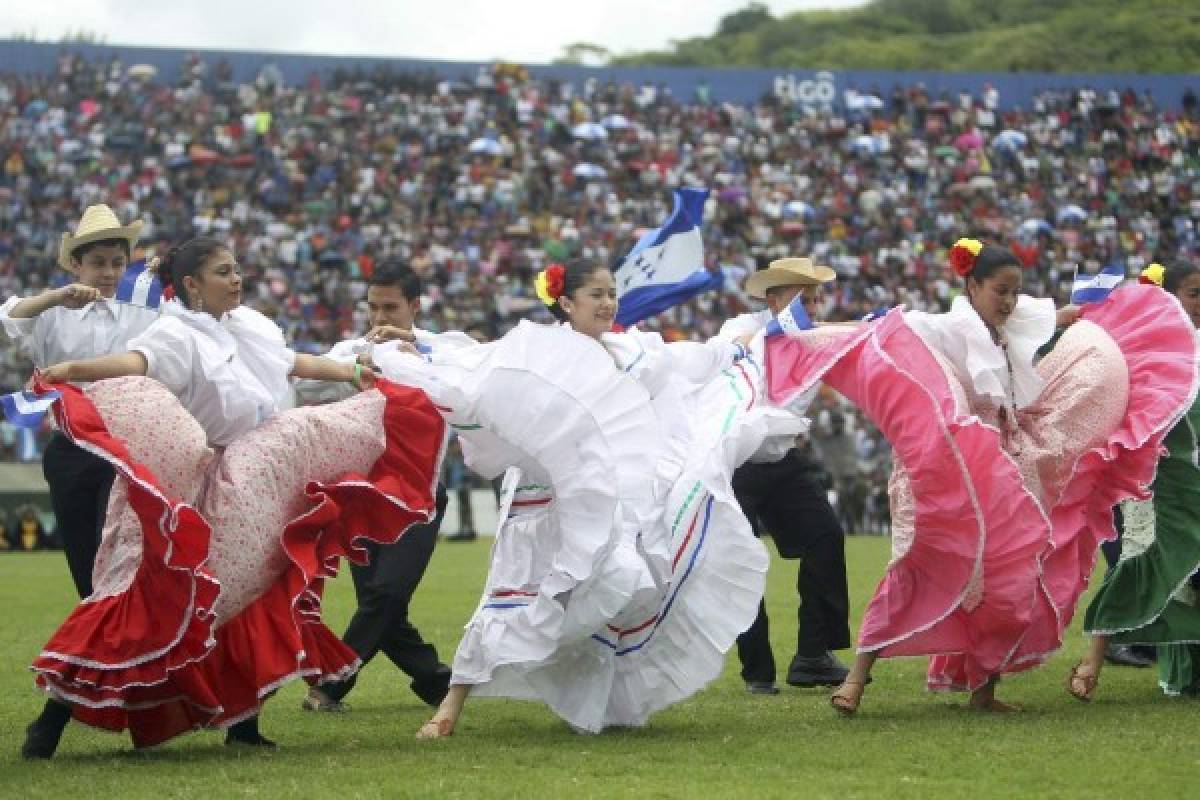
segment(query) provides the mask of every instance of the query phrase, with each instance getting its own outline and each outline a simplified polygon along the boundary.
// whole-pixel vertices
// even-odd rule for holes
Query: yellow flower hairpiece
[[[1140,272],[1139,277],[1139,283],[1153,284],[1161,288],[1163,285],[1165,277],[1165,267],[1158,263],[1152,263]]]
[[[949,250],[949,263],[959,277],[965,277],[973,270],[976,259],[982,250],[984,245],[981,241],[969,238],[960,238]]]
[[[534,286],[537,296],[547,307],[553,306],[562,294],[565,282],[565,268],[560,264],[552,264],[537,274],[534,281]]]

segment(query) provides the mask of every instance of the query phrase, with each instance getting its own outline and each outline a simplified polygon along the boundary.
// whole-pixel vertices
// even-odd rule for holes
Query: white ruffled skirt
[[[462,438],[468,464],[486,476],[506,473],[499,526],[481,602],[466,628],[454,661],[454,683],[472,685],[472,695],[541,700],[579,731],[598,732],[607,726],[643,726],[651,714],[698,691],[721,673],[725,654],[754,619],[763,591],[768,558],[735,501],[730,484],[732,471],[766,429],[758,405],[761,376],[753,363],[736,367],[696,392],[678,387],[654,397],[616,366],[601,345],[569,330],[526,323],[496,343],[454,353],[432,366],[401,357],[382,364],[388,377],[424,388]]]

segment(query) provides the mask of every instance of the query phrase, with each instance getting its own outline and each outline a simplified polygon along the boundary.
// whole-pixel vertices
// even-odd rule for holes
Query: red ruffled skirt
[[[412,525],[431,519],[445,433],[443,420],[423,392],[380,381],[374,389],[333,405],[296,409],[278,414],[219,452],[208,447],[203,430],[167,389],[147,378],[123,378],[95,383],[84,391],[65,385],[54,411],[61,430],[80,446],[110,461],[117,471],[103,539],[94,570],[95,591],[70,614],[32,665],[40,687],[73,705],[76,720],[115,732],[128,728],[136,746],[154,745],[193,728],[229,725],[258,713],[265,696],[290,679],[332,680],[347,676],[358,668],[358,658],[320,620],[322,581],[335,574],[340,556],[360,562],[366,557],[360,539],[389,544]]]

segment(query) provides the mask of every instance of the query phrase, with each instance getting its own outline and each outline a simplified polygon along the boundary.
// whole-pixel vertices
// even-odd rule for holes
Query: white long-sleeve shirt
[[[149,328],[160,316],[158,310],[102,299],[91,302],[79,310],[56,305],[35,317],[15,318],[9,313],[23,298],[13,297],[0,306],[0,322],[5,332],[32,361],[39,370],[69,360],[83,360],[127,351],[129,341]]]

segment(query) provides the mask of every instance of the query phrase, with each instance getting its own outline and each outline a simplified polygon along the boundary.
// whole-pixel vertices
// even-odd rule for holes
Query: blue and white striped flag
[[[61,395],[59,391],[51,391],[43,395],[38,395],[28,391],[23,391],[0,396],[0,404],[3,408],[6,420],[11,424],[19,428],[34,429],[39,427],[46,412]]]
[[[619,306],[615,322],[626,328],[710,289],[719,289],[723,283],[722,273],[705,270],[703,241],[701,230],[703,211],[709,189],[675,189],[673,211],[663,226],[644,235],[615,269]]]
[[[1099,302],[1107,298],[1112,291],[1124,280],[1125,274],[1123,266],[1114,264],[1102,268],[1097,274],[1090,276],[1086,275],[1080,276],[1077,269],[1073,285],[1070,302],[1074,304],[1082,304]]]
[[[146,261],[143,259],[128,265],[117,286],[114,300],[118,302],[141,306],[152,309],[158,309],[161,303],[163,290],[161,281],[155,271],[146,269]]]
[[[814,326],[804,307],[805,298],[802,292],[798,292],[795,297],[787,307],[768,323],[765,329],[765,336],[769,338],[781,335],[812,329]]]
[[[862,317],[861,321],[866,322],[870,322],[885,316],[890,311],[890,307],[885,305],[879,305],[869,313]]]

